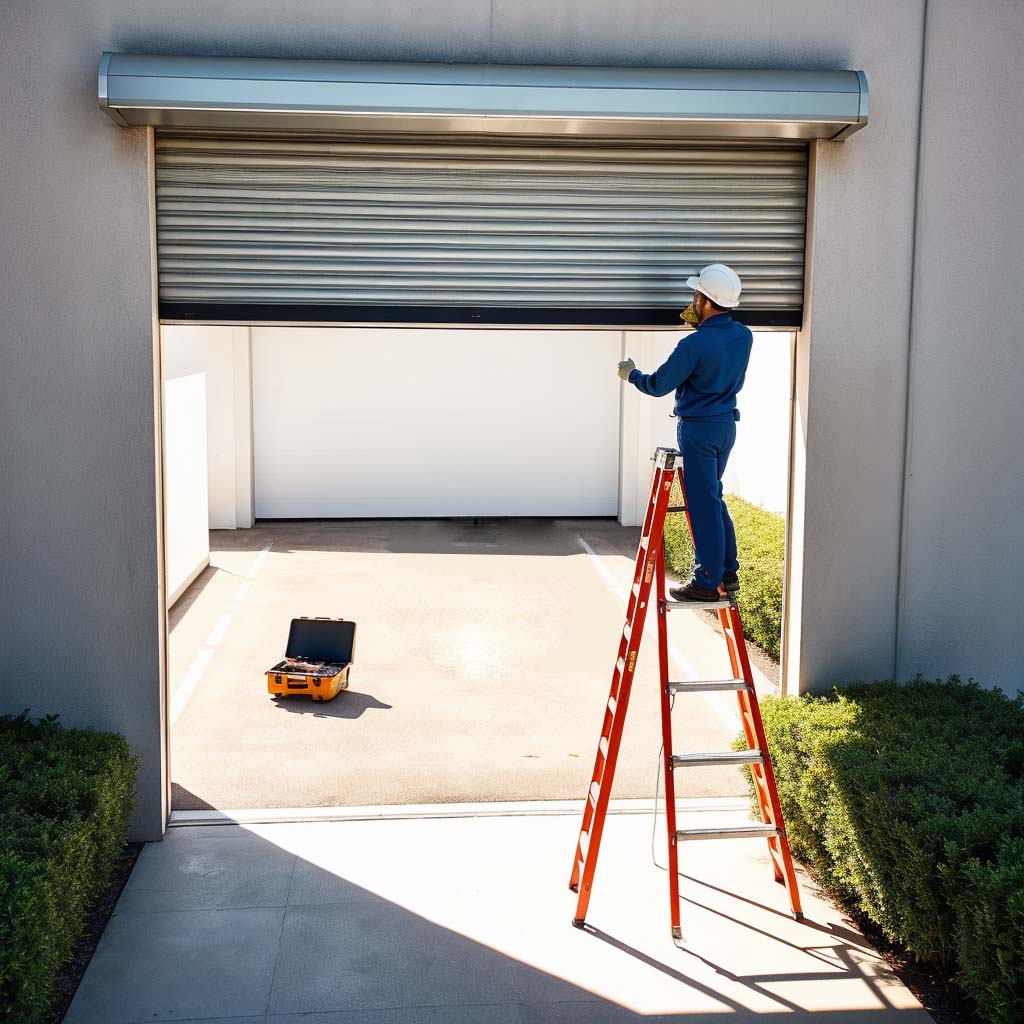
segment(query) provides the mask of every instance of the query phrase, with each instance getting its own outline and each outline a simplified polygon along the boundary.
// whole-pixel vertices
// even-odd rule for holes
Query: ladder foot
[[[680,926],[672,926],[671,931],[673,940],[682,940],[682,930]]]
[[[578,929],[583,929],[585,925],[585,919],[579,918],[574,918],[572,921],[572,926]]]
[[[794,920],[799,921],[804,921],[804,914],[801,910],[793,913]]]
[[[569,887],[570,891],[575,892],[573,893],[578,893],[579,888],[578,883],[576,884],[570,884]]]

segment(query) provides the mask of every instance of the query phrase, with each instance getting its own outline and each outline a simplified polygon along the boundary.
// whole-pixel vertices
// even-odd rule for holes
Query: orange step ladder
[[[658,447],[653,458],[655,465],[652,488],[639,546],[634,577],[572,871],[569,888],[579,894],[573,925],[583,929],[591,894],[627,708],[652,587],[656,586],[665,804],[668,839],[668,871],[672,938],[681,939],[678,864],[678,844],[682,841],[766,837],[776,880],[786,886],[794,918],[803,918],[797,884],[735,596],[725,593],[715,602],[670,601],[666,597],[663,532],[667,513],[685,511],[692,540],[692,528],[685,505],[684,466],[679,451]],[[708,765],[750,765],[762,816],[762,823],[727,827],[676,830],[675,770]],[[672,749],[671,711],[674,695],[735,690],[748,750],[674,755]],[[667,612],[675,610],[715,609],[726,638],[732,675],[730,679],[676,682],[669,679],[668,658]],[[673,480],[678,475],[684,505],[669,506]]]

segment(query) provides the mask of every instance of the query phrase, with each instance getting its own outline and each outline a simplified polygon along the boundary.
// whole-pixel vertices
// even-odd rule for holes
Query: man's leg
[[[735,424],[723,424],[723,442],[719,452],[718,465],[719,494],[724,531],[724,550],[723,573],[736,575],[739,568],[735,529],[723,497],[723,488],[721,482],[731,450],[735,442],[736,433]]]
[[[726,540],[719,474],[719,444],[720,424],[696,424],[692,422],[680,424],[679,439],[682,452],[687,506],[694,537],[695,556],[697,564],[694,574],[695,585],[708,590],[716,590],[721,582],[726,548]]]

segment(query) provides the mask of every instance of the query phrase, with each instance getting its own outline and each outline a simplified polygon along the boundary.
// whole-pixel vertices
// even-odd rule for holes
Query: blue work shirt
[[[743,385],[752,345],[752,332],[726,312],[715,315],[704,321],[693,333],[683,337],[665,363],[650,375],[635,369],[630,372],[628,381],[644,394],[661,397],[674,390],[677,394],[673,414],[684,419],[697,418],[712,422],[725,422],[739,419],[736,396]]]

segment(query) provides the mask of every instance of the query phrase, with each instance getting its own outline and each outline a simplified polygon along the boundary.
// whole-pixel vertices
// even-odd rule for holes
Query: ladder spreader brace
[[[637,555],[636,566],[591,782],[587,797],[569,888],[579,894],[573,926],[584,927],[639,648],[642,639],[652,583],[656,589],[661,700],[665,813],[668,833],[668,871],[672,938],[681,939],[678,866],[678,843],[685,841],[725,838],[766,838],[776,881],[785,884],[794,917],[803,918],[797,884],[735,595],[722,594],[716,602],[671,601],[666,598],[664,542],[664,522],[668,512],[684,511],[692,540],[692,525],[686,508],[683,459],[676,449],[657,448],[652,487]],[[762,817],[762,823],[727,827],[676,830],[675,769],[720,764],[750,766]],[[736,691],[747,750],[677,755],[672,754],[671,711],[673,695],[724,690]],[[677,609],[717,611],[726,640],[732,675],[729,679],[676,682],[669,680],[667,612]],[[684,505],[669,507],[673,480],[678,476]]]

